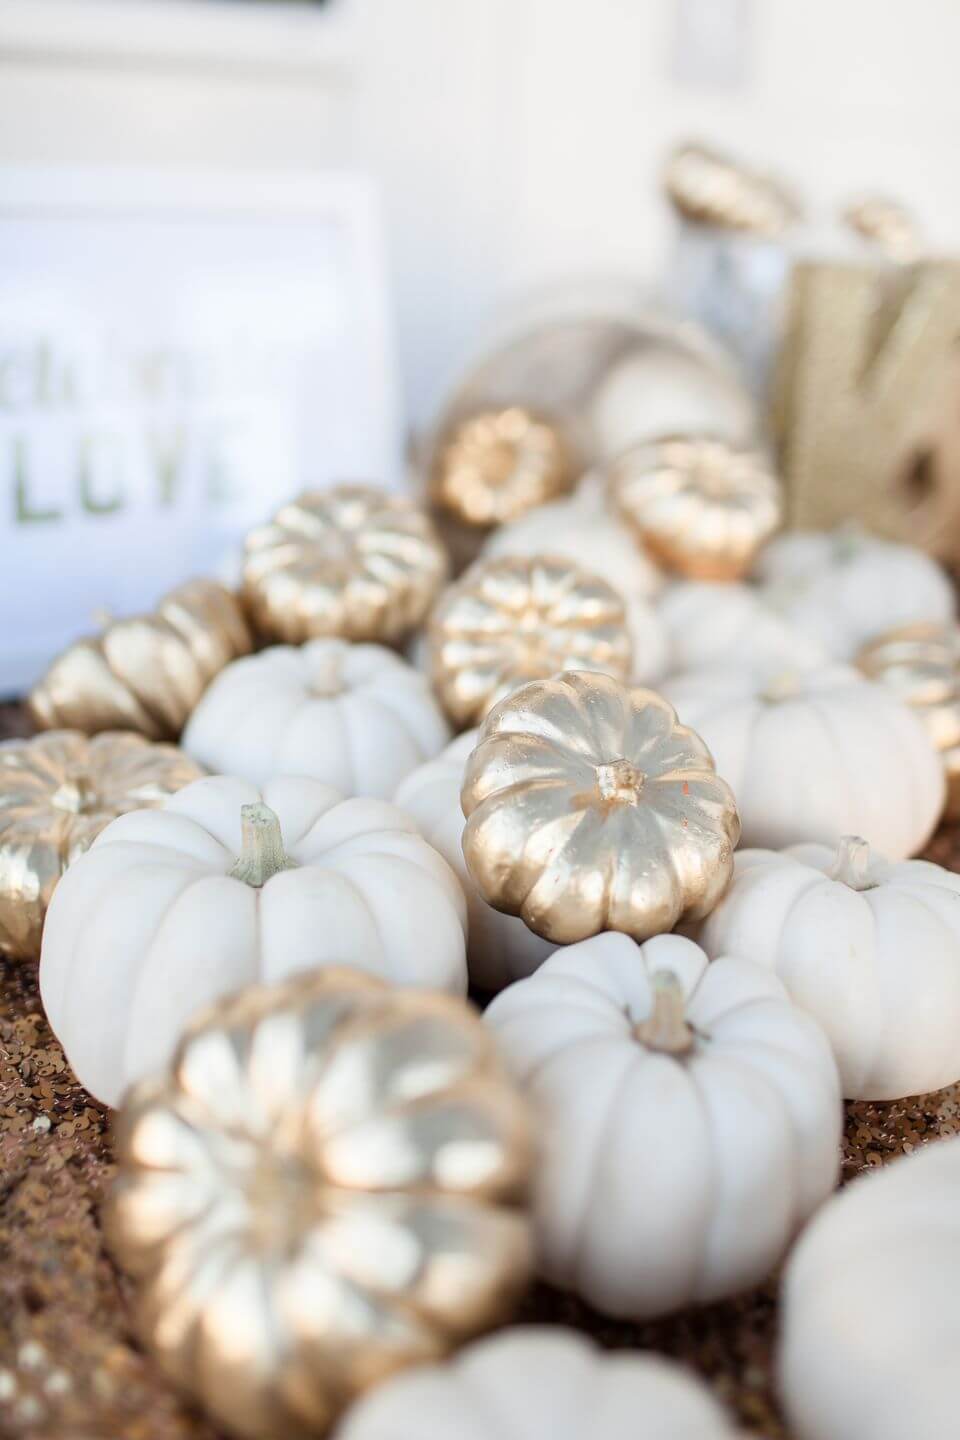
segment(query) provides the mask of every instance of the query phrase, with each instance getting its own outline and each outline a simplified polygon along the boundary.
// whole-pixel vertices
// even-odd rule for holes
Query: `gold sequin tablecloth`
[[[44,1020],[37,991],[35,967],[0,962],[0,1436],[49,1440],[214,1440],[218,1433],[198,1414],[182,1404],[138,1348],[130,1328],[131,1291],[104,1249],[98,1222],[99,1205],[112,1168],[107,1114],[75,1081]],[[653,1347],[694,1367],[732,1409],[749,1433],[770,1440],[787,1440],[772,1389],[772,1356],[777,1324],[774,1282],[731,1302],[641,1326],[607,1322],[567,1297],[540,1288],[528,1299],[521,1320],[576,1325],[610,1347]],[[925,1142],[958,1132],[960,1086],[895,1104],[849,1104],[844,1145],[844,1178],[885,1163]],[[942,829],[927,856],[960,871],[960,828]],[[0,735],[22,731],[24,721],[16,709],[0,710]]]

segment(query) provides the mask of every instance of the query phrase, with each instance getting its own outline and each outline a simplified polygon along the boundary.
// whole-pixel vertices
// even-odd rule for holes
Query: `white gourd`
[[[912,546],[887,541],[848,526],[825,532],[790,532],[774,539],[761,553],[754,573],[766,602],[823,646],[828,654],[840,660],[852,660],[864,644],[884,631],[919,622],[947,622],[955,617],[956,601],[952,586],[941,566],[926,553]]]
[[[335,786],[344,794],[389,798],[404,775],[441,751],[451,735],[426,678],[393,651],[375,644],[354,644],[338,639],[321,639],[299,647],[275,646],[227,666],[207,691],[190,719],[181,741],[182,748],[212,772],[239,776],[259,786],[277,775],[305,775]]]
[[[639,442],[668,434],[707,433],[733,441],[748,441],[757,431],[757,411],[746,390],[725,366],[713,364],[696,355],[671,346],[652,346],[631,352],[611,368],[591,399],[587,417],[598,452],[608,459]]]
[[[894,861],[917,853],[927,841],[941,816],[945,798],[945,782],[941,760],[917,714],[893,693],[840,663],[802,669],[732,664],[707,666],[666,680],[659,688],[676,708],[681,722],[694,728],[708,745],[718,769],[734,790],[742,822],[742,845],[774,849],[809,840],[835,845],[844,834],[862,834]]]
[[[352,1408],[337,1433],[336,1440],[587,1440],[734,1440],[737,1433],[705,1386],[675,1363],[652,1353],[602,1351],[580,1333],[556,1327],[516,1327],[468,1346],[445,1363],[414,1368],[378,1386]]]
[[[827,657],[822,645],[769,607],[756,587],[737,582],[679,581],[666,586],[659,598],[658,611],[665,628],[669,672],[676,673],[720,662],[767,664],[802,668],[822,663]]]
[[[496,991],[512,981],[532,973],[556,947],[533,933],[519,917],[507,915],[492,908],[480,895],[468,871],[461,846],[465,822],[460,800],[465,764],[477,741],[477,728],[460,734],[441,755],[413,772],[402,781],[394,798],[396,804],[415,819],[424,837],[441,854],[458,876],[466,897],[468,913],[468,965],[471,982],[484,991]]]
[[[781,1299],[781,1338],[778,1361],[781,1392],[796,1440],[950,1440],[957,1435],[957,1357],[960,1352],[960,1203],[960,1138],[937,1141],[851,1183],[821,1210],[791,1255],[784,1274]]]
[[[535,1235],[541,1272],[553,1284],[576,1291],[595,1308],[615,1316],[644,1318],[723,1297],[759,1282],[777,1262],[799,1228],[837,1182],[841,1120],[839,1081],[829,1045],[815,1022],[792,1004],[776,975],[748,961],[725,956],[708,965],[703,949],[677,935],[658,936],[639,947],[623,935],[607,933],[556,952],[530,977],[503,991],[485,1012],[509,1065],[540,1116],[541,1160],[534,1187]]]
[[[163,809],[132,812],[109,824],[88,852],[70,867],[47,914],[41,952],[40,991],[48,1019],[81,1083],[102,1101],[115,1105],[131,1082],[167,1063],[184,1023],[201,1007],[250,983],[279,981],[294,973],[330,964],[350,965],[400,984],[464,993],[466,986],[465,944],[466,906],[458,881],[444,860],[418,835],[413,821],[393,806],[373,799],[348,799],[316,780],[282,776],[259,790],[243,780],[209,776],[182,789]]]
[[[745,850],[736,854],[734,880],[726,896],[700,928],[697,938],[710,957],[734,953],[768,966],[780,976],[794,1001],[818,1020],[834,1049],[844,1095],[850,1099],[890,1100],[935,1090],[960,1081],[960,876],[923,860],[890,864],[861,838],[847,836],[835,847],[807,843],[783,851]]]

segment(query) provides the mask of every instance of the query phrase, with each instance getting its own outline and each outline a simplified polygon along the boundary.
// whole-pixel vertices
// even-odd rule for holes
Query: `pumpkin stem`
[[[245,804],[241,808],[242,839],[240,856],[228,875],[255,888],[261,888],[268,880],[281,871],[296,868],[294,863],[285,852],[279,820],[275,813],[262,802]]]
[[[651,976],[652,1004],[650,1015],[634,1027],[634,1035],[647,1047],[667,1054],[678,1055],[687,1054],[694,1046],[694,1031],[685,1018],[686,998],[680,979],[671,970],[658,970]]]
[[[841,837],[838,845],[836,857],[829,877],[857,891],[870,889],[874,887],[868,876],[870,860],[870,845],[863,837],[849,835]]]

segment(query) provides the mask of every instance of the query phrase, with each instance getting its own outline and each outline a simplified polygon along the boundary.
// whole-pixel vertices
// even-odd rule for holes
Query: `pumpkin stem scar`
[[[261,802],[253,804],[244,804],[241,808],[241,824],[242,828],[241,851],[236,863],[229,872],[229,876],[255,888],[261,888],[271,878],[282,871],[296,868],[296,863],[285,852],[279,819],[273,811]]]
[[[596,782],[600,797],[605,801],[623,801],[629,803],[637,801],[647,776],[628,760],[619,758],[596,765]]]
[[[860,836],[842,836],[838,844],[836,857],[830,873],[830,878],[857,891],[863,891],[874,888],[874,883],[869,879],[870,851],[869,843]]]
[[[680,979],[670,970],[658,970],[651,976],[652,1004],[650,1015],[634,1027],[634,1036],[648,1048],[667,1054],[680,1056],[689,1053],[694,1045],[695,1035],[685,1016],[686,997]]]

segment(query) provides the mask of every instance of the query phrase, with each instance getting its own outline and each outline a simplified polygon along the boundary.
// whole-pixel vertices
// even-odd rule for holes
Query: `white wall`
[[[412,416],[422,419],[455,359],[468,345],[499,297],[534,283],[590,269],[654,272],[667,240],[667,218],[654,192],[664,146],[679,135],[699,135],[781,168],[825,212],[854,190],[877,185],[913,204],[934,238],[946,246],[960,238],[960,187],[955,182],[954,138],[960,128],[960,93],[954,76],[960,47],[960,4],[955,0],[546,0],[335,0],[350,32],[343,44],[318,57],[255,45],[240,59],[227,44],[220,65],[190,54],[104,56],[94,37],[80,48],[59,42],[85,36],[84,0],[0,0],[0,163],[258,167],[366,166],[382,180],[393,257],[404,378]],[[698,4],[745,12],[743,82],[731,88],[681,85],[677,78],[677,17],[696,15]],[[22,18],[55,5],[63,33],[35,47]],[[169,35],[203,9],[203,0],[171,0]],[[139,0],[94,0],[101,10],[113,3],[119,26],[134,26]]]

